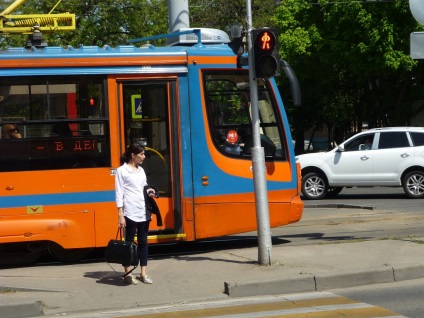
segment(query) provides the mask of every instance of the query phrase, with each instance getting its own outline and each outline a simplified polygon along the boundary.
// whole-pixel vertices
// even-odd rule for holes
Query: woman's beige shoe
[[[152,284],[153,282],[151,278],[147,275],[143,275],[145,276],[140,276],[140,279],[143,283],[148,284]]]
[[[138,282],[134,276],[130,274],[128,275],[123,278],[124,282],[128,284],[132,284],[134,285],[138,284]]]

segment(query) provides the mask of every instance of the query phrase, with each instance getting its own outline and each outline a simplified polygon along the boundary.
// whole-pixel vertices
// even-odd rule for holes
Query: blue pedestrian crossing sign
[[[142,118],[142,102],[141,95],[131,95],[131,100],[132,116],[133,120],[135,118]]]

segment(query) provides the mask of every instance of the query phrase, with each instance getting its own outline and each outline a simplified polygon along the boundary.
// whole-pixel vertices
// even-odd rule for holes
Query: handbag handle
[[[118,227],[118,232],[117,230],[116,238],[114,239],[118,239],[118,235],[119,235],[119,239],[122,240],[126,241],[126,231],[125,227],[121,228],[122,227]]]

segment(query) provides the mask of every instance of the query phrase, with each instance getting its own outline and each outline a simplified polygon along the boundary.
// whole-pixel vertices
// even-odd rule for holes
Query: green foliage
[[[190,24],[193,27],[199,27],[214,28],[224,30],[229,26],[236,24],[242,25],[247,29],[246,20],[246,0],[193,0],[189,0]],[[278,1],[274,0],[256,0],[250,2],[253,3],[252,10],[252,17],[253,27],[257,28],[264,27],[274,27],[274,26],[270,17],[274,14]]]
[[[324,123],[337,125],[346,129],[360,129],[363,121],[372,126],[407,124],[410,105],[413,87],[406,85],[410,82],[418,63],[409,57],[410,33],[422,29],[414,19],[409,9],[408,2],[400,0],[367,2],[348,0],[339,1],[321,0],[283,0],[277,10],[274,19],[280,31],[280,53],[294,68],[299,78],[302,91],[302,112],[289,107],[289,113],[295,130],[304,131],[312,126],[321,127]],[[300,121],[299,111],[303,115]]]
[[[76,20],[77,30],[73,32],[59,32],[52,34],[44,34],[43,37],[51,46],[60,45],[71,45],[77,47],[81,45],[90,46],[88,45],[102,46],[107,45],[114,46],[126,43],[126,40],[160,34],[168,32],[167,26],[168,11],[167,0],[122,0],[118,1],[112,0],[87,0],[83,1],[79,0],[67,0],[60,3],[52,13],[60,13],[67,12],[76,14]],[[28,0],[12,14],[33,14],[40,13],[45,14],[49,13],[56,4],[57,0]],[[3,38],[3,46],[22,46],[27,36],[18,36],[14,35]],[[16,45],[18,41],[20,44]]]

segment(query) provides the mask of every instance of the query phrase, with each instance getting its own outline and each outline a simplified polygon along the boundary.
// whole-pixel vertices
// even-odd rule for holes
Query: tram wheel
[[[65,249],[59,245],[55,243],[54,243],[50,245],[48,249],[51,255],[59,261],[67,263],[76,262],[80,260],[86,256],[90,251],[90,249],[88,248],[76,249]]]

